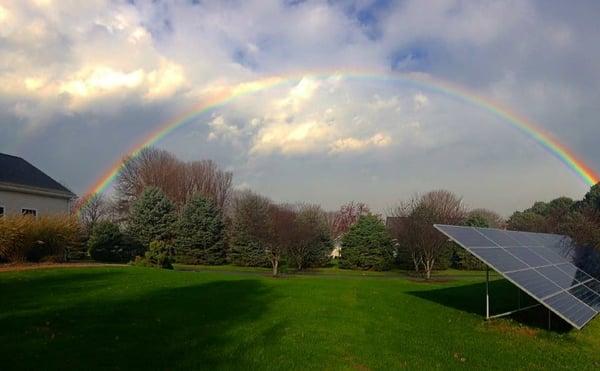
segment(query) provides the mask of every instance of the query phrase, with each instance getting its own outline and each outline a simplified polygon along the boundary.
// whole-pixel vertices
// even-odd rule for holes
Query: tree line
[[[581,202],[563,198],[546,203],[536,203],[532,208],[513,214],[507,221],[491,210],[481,209],[468,210],[461,197],[445,190],[437,190],[414,196],[389,209],[387,220],[371,212],[366,204],[353,201],[341,206],[337,211],[325,211],[320,205],[304,203],[279,203],[249,190],[235,191],[232,185],[232,173],[222,170],[211,160],[184,162],[164,150],[145,148],[138,156],[126,159],[117,179],[112,199],[96,194],[81,205],[79,215],[87,235],[87,246],[92,257],[99,260],[126,261],[132,260],[141,265],[170,267],[172,262],[183,264],[233,264],[243,266],[270,267],[276,276],[283,266],[297,270],[339,264],[339,268],[381,270],[397,267],[414,270],[429,279],[433,270],[451,267],[462,269],[483,269],[479,261],[451,243],[432,226],[437,223],[574,234],[577,240],[588,245],[600,246],[600,220],[597,216],[600,209],[600,189],[596,185]]]

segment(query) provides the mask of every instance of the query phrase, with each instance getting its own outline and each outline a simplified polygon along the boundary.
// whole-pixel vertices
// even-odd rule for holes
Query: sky
[[[154,144],[186,160],[212,159],[233,174],[236,188],[250,188],[281,202],[315,202],[330,210],[349,200],[364,201],[380,212],[416,193],[443,188],[461,195],[468,206],[490,208],[506,216],[537,201],[562,196],[581,198],[589,186],[538,143],[484,108],[422,84],[411,84],[392,76],[449,82],[519,113],[554,136],[593,169],[600,172],[599,136],[600,61],[600,3],[596,1],[388,1],[368,0],[346,1],[205,1],[1,0],[0,5],[0,152],[24,157],[81,196],[136,143],[177,116],[210,99],[218,92],[269,77],[281,77],[283,83],[240,96],[194,117]],[[350,76],[346,71],[364,71],[361,76]]]

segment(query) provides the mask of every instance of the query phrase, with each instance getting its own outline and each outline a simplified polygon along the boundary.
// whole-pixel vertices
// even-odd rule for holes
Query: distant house
[[[0,216],[11,214],[20,214],[37,216],[41,215],[63,213],[69,213],[75,194],[68,189],[22,158],[0,153]]]

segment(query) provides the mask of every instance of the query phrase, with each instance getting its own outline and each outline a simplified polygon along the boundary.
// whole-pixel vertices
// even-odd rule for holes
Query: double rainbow
[[[354,71],[345,70],[340,72],[308,73],[289,74],[284,76],[273,76],[221,89],[208,98],[184,112],[160,124],[157,129],[147,134],[124,153],[124,157],[135,156],[144,148],[155,144],[178,128],[190,122],[196,117],[214,109],[225,105],[237,98],[300,80],[307,77],[317,79],[335,78],[376,80],[400,83],[435,93],[442,94],[480,108],[499,118],[532,139],[571,170],[584,182],[589,186],[596,184],[600,178],[596,172],[587,165],[568,148],[556,138],[525,117],[489,99],[476,94],[464,88],[446,81],[422,75],[404,75],[389,73]],[[104,192],[112,183],[118,174],[122,164],[122,159],[112,164],[93,184],[86,192],[86,197],[98,193]]]

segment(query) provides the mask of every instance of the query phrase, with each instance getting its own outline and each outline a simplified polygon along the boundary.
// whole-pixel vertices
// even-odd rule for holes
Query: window
[[[23,208],[22,211],[22,215],[30,215],[36,217],[37,215],[37,210],[33,209],[29,209]]]
[[[4,216],[5,210],[4,206],[0,206],[0,217]]]

